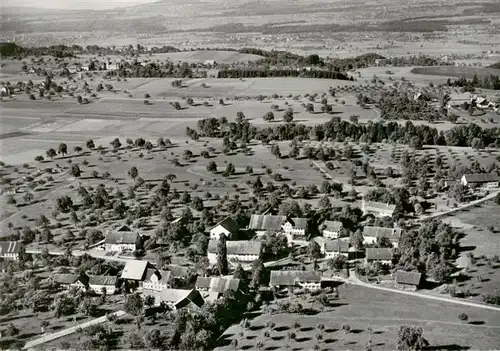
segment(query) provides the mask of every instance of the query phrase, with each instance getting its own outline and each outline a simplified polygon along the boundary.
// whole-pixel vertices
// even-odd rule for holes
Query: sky
[[[2,4],[1,6],[20,6],[24,7],[51,8],[70,10],[92,9],[97,10],[111,9],[117,7],[131,6],[143,3],[150,3],[157,0],[43,0],[0,0]]]

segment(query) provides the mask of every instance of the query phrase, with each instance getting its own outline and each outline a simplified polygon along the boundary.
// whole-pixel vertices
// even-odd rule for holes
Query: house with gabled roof
[[[183,289],[167,289],[160,291],[148,291],[147,295],[154,297],[154,305],[159,306],[162,302],[167,304],[170,308],[174,310],[178,310],[184,308],[191,310],[198,310],[204,305],[205,301],[198,290],[194,289],[189,290]]]
[[[364,238],[363,244],[367,245],[379,243],[381,238],[388,238],[395,248],[398,248],[400,238],[402,234],[402,229],[398,228],[392,228],[372,226],[365,226],[363,229],[363,240]]]
[[[365,201],[363,197],[362,204],[361,208],[364,215],[368,215],[369,214],[373,215],[377,217],[393,217],[396,207],[396,206],[391,204],[373,201]]]
[[[87,290],[89,286],[89,278],[85,273],[79,274],[74,274],[66,273],[64,274],[56,274],[51,277],[52,280],[64,289],[68,290],[73,287],[75,287],[83,290]]]
[[[416,291],[420,286],[422,279],[422,274],[418,272],[410,272],[398,270],[395,274],[394,278],[396,285],[399,289],[412,291]]]
[[[226,236],[226,238],[230,239],[236,237],[240,229],[238,223],[228,216],[222,220],[215,225],[210,229],[210,239],[214,239],[219,240],[222,235]]]
[[[339,237],[343,226],[342,222],[338,221],[332,221],[326,220],[321,227],[322,233],[323,236],[327,238],[334,239],[340,238]]]
[[[340,255],[344,256],[347,258],[349,257],[350,247],[349,241],[337,239],[335,240],[326,240],[324,244],[324,250],[325,258],[329,259],[334,258]]]
[[[258,260],[261,254],[262,250],[262,242],[256,240],[248,241],[242,240],[244,241],[226,241],[227,258],[229,262],[235,262],[250,263]],[[210,240],[208,247],[207,254],[209,262],[212,265],[217,263],[217,250],[218,240]]]
[[[365,253],[365,261],[368,263],[378,262],[382,264],[385,264],[392,265],[393,255],[393,250],[389,248],[366,248]]]
[[[227,291],[237,291],[239,288],[240,280],[229,277],[204,277],[198,276],[195,285],[196,289],[202,292],[204,291],[216,293],[221,296]]]
[[[281,215],[261,214],[263,215],[253,214],[250,219],[250,222],[248,228],[254,230],[258,236],[263,235],[267,233],[276,233],[282,231],[282,225],[287,221],[287,216]]]
[[[148,261],[140,260],[127,260],[127,261],[120,277],[125,280],[138,281],[143,281],[146,276],[147,269],[151,267],[150,263]]]
[[[302,288],[306,290],[311,291],[317,290],[321,288],[322,275],[319,271],[291,270],[272,270],[270,276],[270,280],[269,287],[278,289],[287,288],[292,289],[296,287]]]
[[[486,188],[496,188],[500,187],[500,176],[497,174],[492,172],[490,173],[484,173],[464,174],[461,179],[461,183],[465,186],[478,186]]]
[[[117,284],[117,276],[97,275],[88,275],[88,288],[95,292],[97,294],[102,294],[104,290],[107,295],[112,295],[116,292]]]
[[[143,290],[148,290],[161,291],[172,287],[173,277],[172,272],[165,270],[159,270],[155,268],[148,268],[146,271],[146,276],[142,284]]]
[[[20,255],[22,251],[22,245],[21,241],[0,241],[0,258],[2,258],[6,260],[12,260],[16,261],[19,260]]]
[[[104,243],[104,249],[109,252],[136,251],[136,244],[140,236],[138,233],[124,230],[123,226],[117,231],[108,231],[105,238]]]

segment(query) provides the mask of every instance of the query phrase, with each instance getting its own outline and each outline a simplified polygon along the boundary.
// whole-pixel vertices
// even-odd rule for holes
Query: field
[[[500,343],[500,320],[497,312],[480,310],[396,294],[350,285],[339,287],[339,300],[334,302],[334,306],[331,311],[307,314],[289,314],[261,315],[251,321],[251,327],[245,330],[238,326],[233,326],[226,331],[224,340],[227,345],[235,337],[238,341],[238,349],[255,349],[258,342],[263,341],[265,350],[274,350],[283,349],[288,343],[291,350],[311,350],[315,345],[319,345],[321,350],[337,350],[341,349],[364,350],[370,336],[368,328],[372,328],[371,337],[373,350],[381,350],[396,349],[397,330],[400,325],[406,324],[419,325],[424,329],[424,337],[429,341],[429,350],[455,349],[496,349]],[[270,338],[265,338],[266,324],[271,321],[276,325],[270,332]],[[319,342],[315,337],[318,333],[316,329],[318,324],[324,324],[325,329],[321,334],[322,338]],[[460,322],[457,316],[462,312],[468,314],[470,323]],[[295,340],[288,341],[286,336],[289,331],[297,333]],[[347,334],[340,329],[343,324],[351,326],[351,332]],[[223,346],[218,350],[230,350],[232,346]],[[294,327],[295,321],[300,324],[299,330]]]
[[[492,75],[500,76],[500,70],[491,68],[466,67],[454,66],[436,66],[434,67],[420,67],[412,69],[412,73],[416,74],[433,75],[438,76],[453,77],[457,77],[459,78],[464,77],[468,79],[472,79],[476,75],[479,79]]]

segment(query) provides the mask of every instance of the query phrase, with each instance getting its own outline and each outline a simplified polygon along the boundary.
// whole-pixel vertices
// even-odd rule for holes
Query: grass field
[[[225,334],[226,345],[233,339],[238,339],[238,349],[255,349],[258,342],[263,341],[265,350],[283,350],[288,343],[286,335],[288,331],[296,332],[297,338],[290,342],[290,350],[311,350],[317,343],[321,350],[337,350],[341,349],[364,350],[370,335],[368,328],[373,330],[371,337],[373,350],[387,350],[396,349],[397,331],[400,325],[408,324],[421,326],[430,345],[430,350],[443,350],[474,349],[479,350],[496,349],[500,344],[500,316],[497,312],[481,310],[376,290],[351,285],[339,287],[339,298],[332,311],[308,315],[289,314],[263,315],[251,320],[251,327],[245,331],[239,326],[230,327]],[[326,327],[322,334],[323,338],[318,342],[315,337],[317,325],[321,323]],[[265,338],[266,324],[269,320],[277,324],[270,332],[270,338]],[[457,317],[462,312],[468,314],[470,323],[461,322]],[[341,329],[342,324],[348,324],[352,331],[346,335]],[[220,347],[219,350],[232,350],[230,345]],[[295,330],[294,322],[300,323],[300,330]]]
[[[471,79],[476,75],[480,78],[491,75],[500,75],[500,70],[491,68],[468,67],[454,66],[435,66],[431,67],[421,67],[413,68],[411,72],[415,74],[434,75],[438,76],[457,77],[463,77]]]

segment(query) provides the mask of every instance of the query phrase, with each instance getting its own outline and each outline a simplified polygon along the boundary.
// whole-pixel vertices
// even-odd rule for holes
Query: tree
[[[164,343],[165,339],[160,330],[156,329],[150,329],[144,336],[144,343],[147,348],[151,350],[152,349],[163,349],[164,347]]]
[[[330,210],[332,207],[329,197],[326,194],[325,196],[321,198],[318,204],[319,208],[324,211]]]
[[[260,258],[254,262],[252,269],[252,279],[250,283],[250,286],[254,289],[258,289],[261,283],[263,274],[264,272],[264,266],[262,261]]]
[[[422,143],[421,139],[417,136],[414,136],[410,138],[410,144],[409,142],[410,147],[418,150],[419,149],[422,147]]]
[[[358,124],[359,122],[359,116],[357,115],[351,115],[349,118],[350,122],[354,124]]]
[[[462,321],[462,322],[466,322],[468,319],[468,315],[464,313],[460,313],[459,315],[458,313],[458,319]]]
[[[67,145],[64,143],[60,143],[58,147],[58,153],[63,155],[64,157],[67,153]]]
[[[195,210],[200,211],[202,211],[204,207],[203,201],[200,197],[196,196],[192,199],[191,207],[192,206]]]
[[[75,178],[79,178],[81,175],[81,171],[78,165],[74,164],[71,167],[71,172],[70,170],[71,175],[75,177]]]
[[[397,349],[400,351],[417,351],[422,350],[426,346],[426,342],[422,335],[424,330],[420,327],[403,325],[399,329],[398,334]]]
[[[137,167],[133,166],[128,172],[128,175],[135,181],[136,177],[137,178],[139,174]]]
[[[217,250],[216,254],[217,260],[217,269],[220,275],[224,275],[227,274],[228,270],[227,250],[226,243],[226,239],[225,235],[221,235],[217,244]]]
[[[43,156],[39,155],[37,156],[36,156],[34,160],[41,163],[41,162],[45,161],[44,160]]]
[[[83,151],[82,147],[78,146],[76,146],[73,148],[74,152],[76,152],[78,154],[82,152]]]
[[[237,111],[236,118],[236,122],[239,123],[243,122],[243,121],[245,118],[245,116],[243,112],[239,111],[238,113]]]
[[[317,259],[321,258],[322,254],[321,253],[321,248],[317,242],[311,240],[309,243],[308,249],[308,253],[309,257],[313,260],[317,260]]]
[[[345,268],[347,264],[347,260],[345,256],[343,255],[336,255],[334,258],[330,259],[327,261],[327,265],[330,269],[335,270],[340,270]]]
[[[52,159],[57,155],[57,152],[52,148],[51,148],[46,151],[47,158],[48,157]]]
[[[122,145],[119,139],[117,138],[115,138],[111,143],[110,141],[110,145],[112,145],[115,150],[118,150]]]
[[[468,193],[468,189],[467,186],[466,186],[461,183],[457,182],[452,185],[448,191],[448,196],[449,196],[459,202],[464,202]]]
[[[73,206],[73,202],[71,198],[69,196],[65,195],[56,199],[56,209],[61,212],[66,213],[70,212]]]
[[[142,315],[143,311],[143,300],[140,294],[139,293],[135,293],[133,294],[127,295],[127,297],[124,306],[125,311],[130,314],[134,316],[137,316]]]
[[[293,110],[289,109],[284,113],[283,118],[283,120],[288,123],[292,122],[294,117],[294,115]]]
[[[95,147],[94,141],[91,139],[90,139],[86,141],[86,147],[89,149],[94,149]]]
[[[271,112],[267,112],[263,117],[264,121],[268,122],[273,121],[274,121],[274,113],[270,111]]]
[[[353,247],[358,250],[362,250],[364,248],[363,241],[364,243],[364,238],[362,232],[358,229],[351,235],[350,242]]]
[[[217,172],[217,166],[215,162],[213,161],[211,161],[207,166],[207,168],[206,166],[207,171],[214,173]]]
[[[223,172],[223,176],[226,177],[228,177],[234,174],[235,172],[235,168],[233,164],[232,163],[228,163],[228,164],[225,171]]]
[[[272,155],[273,155],[277,158],[281,158],[281,154],[280,150],[279,145],[275,144],[271,146],[271,151]]]

